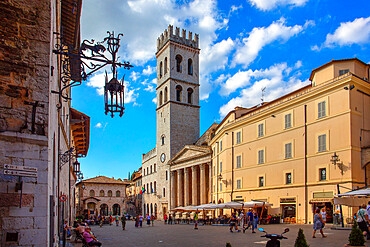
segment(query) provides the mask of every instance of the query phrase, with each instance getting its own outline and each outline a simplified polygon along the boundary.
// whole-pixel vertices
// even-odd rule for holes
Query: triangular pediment
[[[182,149],[171,159],[169,163],[172,164],[184,162],[189,160],[194,159],[201,157],[208,156],[206,155],[211,155],[211,151],[210,147],[206,146],[191,145],[187,145]]]

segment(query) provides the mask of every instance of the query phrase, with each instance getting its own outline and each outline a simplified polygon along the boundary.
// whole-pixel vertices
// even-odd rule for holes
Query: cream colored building
[[[157,136],[156,147],[142,156],[142,183],[146,191],[143,195],[143,213],[154,214],[157,218],[162,219],[164,214],[168,212],[170,202],[169,198],[170,178],[168,161],[172,158],[187,144],[194,144],[199,138],[199,42],[198,33],[193,36],[192,32],[187,32],[183,29],[180,35],[180,28],[173,29],[171,24],[157,40],[157,107],[156,111],[157,117]]]
[[[249,109],[239,107],[229,113],[218,126],[215,137],[209,142],[213,152],[212,163],[212,201],[216,202],[262,200],[274,204],[269,213],[279,213],[286,217],[295,217],[298,222],[312,222],[314,208],[326,206],[328,211],[328,220],[332,221],[332,214],[338,209],[333,206],[333,198],[338,192],[338,184],[341,193],[367,185],[369,181],[370,113],[370,100],[369,65],[355,58],[355,59],[334,60],[312,71],[310,78],[311,84],[275,100]],[[350,217],[352,213],[351,209],[343,208],[344,217]],[[331,160],[335,152],[340,160],[335,166]]]
[[[131,179],[128,184],[126,188],[126,210],[127,214],[134,216],[138,215],[143,212],[142,211],[142,195],[141,191],[142,187],[142,168],[140,167],[138,171],[136,171],[131,175]]]
[[[126,207],[125,203],[126,197],[126,186],[130,183],[128,182],[115,179],[103,176],[99,176],[89,179],[83,180],[76,185],[76,200],[77,214],[87,216],[88,218],[101,215],[103,216],[116,215],[122,215],[123,211]]]

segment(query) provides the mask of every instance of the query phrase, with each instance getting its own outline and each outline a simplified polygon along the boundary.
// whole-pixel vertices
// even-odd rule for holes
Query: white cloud
[[[256,27],[252,30],[247,38],[243,38],[242,43],[237,49],[234,56],[232,65],[242,64],[245,69],[251,62],[255,60],[258,54],[262,49],[265,46],[277,40],[283,42],[285,42],[295,35],[299,34],[302,31],[309,26],[314,25],[314,22],[310,21],[306,21],[306,22],[303,26],[299,25],[289,26],[285,26],[286,22],[284,18],[280,18],[279,20],[274,22],[267,27]]]
[[[249,2],[253,5],[251,6],[255,6],[259,9],[265,11],[271,10],[279,6],[285,6],[287,5],[291,7],[298,7],[306,5],[304,4],[309,0],[249,0]]]
[[[355,44],[364,44],[370,42],[370,17],[366,18],[358,18],[351,22],[347,22],[341,23],[339,27],[335,30],[333,34],[329,34],[326,36],[326,40],[324,44],[325,47],[333,47],[337,45],[341,46],[345,46]]]
[[[82,37],[90,39],[102,40],[106,34],[106,30],[113,30],[124,34],[121,40],[122,45],[120,51],[121,57],[130,61],[135,65],[144,64],[155,57],[156,47],[156,40],[164,30],[170,24],[184,28],[186,28],[194,33],[199,33],[200,37],[200,46],[202,50],[217,39],[215,31],[225,26],[228,22],[218,12],[216,0],[194,0],[185,4],[180,7],[174,0],[136,0],[122,1],[108,0],[104,1],[96,0],[83,1],[82,26]],[[104,22],[100,21],[104,18]]]
[[[227,80],[225,84],[222,86],[221,93],[225,90],[229,90],[229,92],[233,92],[238,88],[243,88],[240,92],[239,96],[233,98],[220,108],[220,116],[223,117],[227,115],[229,111],[233,110],[237,106],[250,107],[261,103],[262,89],[266,87],[264,95],[264,102],[270,101],[288,93],[298,89],[303,86],[309,84],[309,80],[303,81],[297,78],[300,74],[295,67],[288,67],[286,63],[279,63],[281,64],[276,64],[267,69],[240,71]],[[296,71],[290,78],[287,78],[287,71]],[[230,87],[231,84],[235,87]]]
[[[142,74],[145,75],[149,76],[150,75],[154,73],[155,72],[155,68],[149,65],[144,69],[143,68]]]
[[[130,78],[134,81],[138,81],[137,80],[140,76],[139,72],[132,71],[130,74]]]
[[[102,128],[102,124],[100,123],[98,123],[94,126],[97,128]]]
[[[95,73],[94,75],[89,78],[86,85],[91,87],[96,88],[98,95],[102,96],[104,93],[105,77],[105,73]],[[135,102],[139,94],[134,92],[138,89],[133,89],[130,87],[130,83],[129,81],[125,81],[124,86],[125,86],[124,91],[124,97],[125,103],[130,103]],[[112,73],[108,73],[108,79],[112,78]]]
[[[238,10],[243,8],[242,4],[238,6],[233,5],[231,6],[229,14],[233,13],[234,12],[238,11]]]
[[[157,104],[157,98],[156,97],[152,99],[152,102],[155,104]]]

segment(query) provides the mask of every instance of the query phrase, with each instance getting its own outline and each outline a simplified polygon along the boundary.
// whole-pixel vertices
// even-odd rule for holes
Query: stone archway
[[[108,216],[108,205],[106,204],[101,204],[100,207],[100,215],[103,216]]]
[[[120,205],[119,204],[115,204],[112,206],[113,214],[114,215],[120,215]]]

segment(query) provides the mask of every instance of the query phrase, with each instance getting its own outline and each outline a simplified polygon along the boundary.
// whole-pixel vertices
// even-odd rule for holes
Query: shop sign
[[[333,197],[333,192],[315,192],[317,193],[313,193],[313,198],[333,198],[334,196]]]
[[[281,204],[292,203],[296,203],[296,198],[280,198],[280,202]]]
[[[333,203],[333,199],[331,198],[314,198],[316,199],[312,199],[308,202],[311,204],[316,203],[324,203],[328,202]]]

